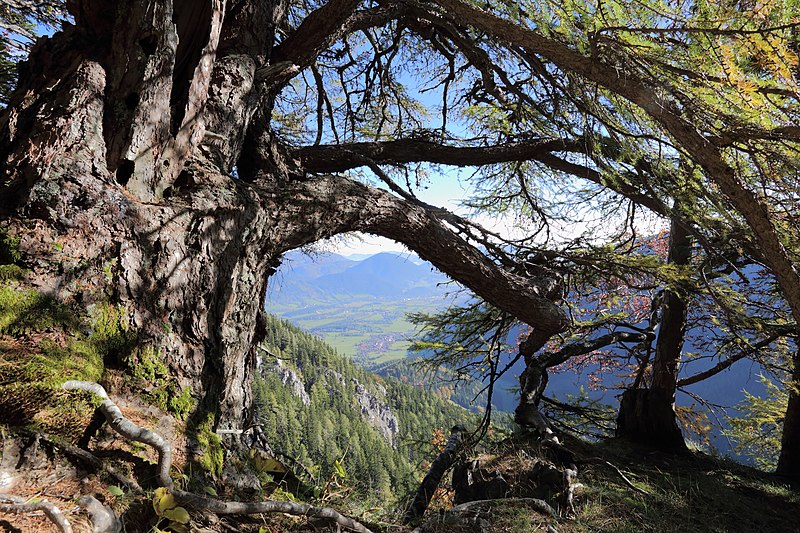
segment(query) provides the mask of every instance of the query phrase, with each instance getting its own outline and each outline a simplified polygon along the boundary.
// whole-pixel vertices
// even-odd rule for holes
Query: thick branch
[[[560,364],[574,357],[587,354],[604,347],[620,342],[645,342],[653,339],[653,334],[648,332],[643,333],[623,332],[613,332],[593,339],[580,341],[566,345],[558,351],[542,354],[538,359],[543,368],[549,368]]]
[[[402,139],[388,142],[368,142],[339,145],[322,145],[301,147],[293,150],[292,155],[299,160],[306,171],[315,173],[340,172],[363,166],[366,158],[380,164],[396,164],[423,162],[456,166],[475,166],[529,160],[538,162],[553,170],[585,179],[608,188],[662,216],[670,216],[669,209],[660,199],[647,195],[623,180],[606,180],[598,170],[569,161],[553,154],[562,152],[569,153],[587,153],[589,149],[584,140],[548,139],[537,139],[484,147],[459,147],[412,139]]]
[[[285,39],[282,44],[273,51],[272,63],[289,61],[301,67],[305,67],[311,64],[317,56],[345,33],[345,23],[359,4],[361,0],[330,0],[329,2],[309,14],[295,31]]]
[[[318,518],[330,520],[342,527],[361,533],[370,533],[370,530],[358,522],[337,512],[333,509],[316,507],[308,504],[286,501],[271,501],[253,502],[223,501],[181,490],[175,489],[171,492],[180,503],[199,509],[207,510],[216,514],[256,514],[277,512],[312,518]]]
[[[427,508],[433,495],[437,489],[442,478],[454,463],[462,444],[462,438],[463,434],[467,429],[463,426],[456,426],[451,429],[451,434],[444,448],[432,463],[428,472],[421,483],[413,500],[406,513],[406,521],[408,522],[422,516]]]
[[[524,277],[508,272],[490,260],[477,248],[454,231],[436,210],[399,198],[386,191],[367,186],[345,178],[328,176],[302,182],[293,182],[281,191],[279,202],[286,209],[303,214],[306,225],[293,227],[284,241],[287,250],[330,236],[348,231],[362,231],[383,236],[404,244],[438,269],[464,285],[488,302],[529,324],[545,338],[563,330],[568,324],[567,314],[554,302],[560,298],[562,288],[560,279],[545,277]],[[456,216],[447,212],[448,219]]]
[[[558,514],[553,507],[543,500],[536,498],[496,498],[498,499],[480,500],[476,500],[457,505],[446,512],[451,513],[458,513],[471,511],[477,508],[490,508],[496,506],[501,506],[506,507],[516,505],[523,505],[531,508],[539,513],[546,514],[554,518],[559,518]]]
[[[81,507],[89,514],[93,527],[93,533],[119,533],[123,530],[123,526],[111,508],[104,505],[93,496],[89,495],[80,498],[77,503]]]
[[[544,57],[563,70],[574,72],[610,90],[640,107],[677,140],[681,148],[695,160],[744,218],[761,244],[767,264],[775,274],[796,319],[800,323],[800,273],[788,254],[772,221],[767,205],[738,178],[734,169],[727,164],[718,148],[698,131],[690,116],[683,116],[677,101],[691,101],[683,95],[661,96],[670,95],[662,80],[645,80],[625,65],[608,64],[597,57],[588,57],[530,29],[477,8],[460,0],[435,0],[449,16],[471,25],[510,45],[519,46]]]
[[[291,155],[300,159],[302,165],[307,171],[316,173],[339,172],[363,166],[365,157],[379,164],[392,163],[427,162],[459,166],[472,166],[535,159],[553,152],[568,152],[583,153],[587,151],[586,143],[581,140],[541,139],[483,147],[455,147],[427,141],[411,139],[404,139],[395,141],[354,143],[345,145],[326,145],[302,147],[294,150]]]

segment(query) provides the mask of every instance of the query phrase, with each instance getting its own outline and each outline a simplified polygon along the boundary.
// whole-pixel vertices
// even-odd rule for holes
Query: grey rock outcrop
[[[363,417],[373,428],[380,432],[391,446],[395,447],[397,436],[399,432],[399,423],[397,417],[385,401],[386,395],[386,391],[382,386],[378,385],[376,391],[377,395],[371,391],[357,380],[353,377],[352,381],[355,386],[355,395]]]
[[[294,395],[300,399],[304,405],[310,405],[311,401],[309,396],[305,389],[304,383],[300,375],[294,370],[285,365],[280,359],[275,359],[275,370],[279,378],[284,385],[290,388]]]

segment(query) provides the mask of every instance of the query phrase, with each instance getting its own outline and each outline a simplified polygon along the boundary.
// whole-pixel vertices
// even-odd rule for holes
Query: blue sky
[[[447,172],[430,176],[429,181],[424,184],[422,188],[414,190],[414,194],[424,202],[448,209],[461,215],[468,215],[467,211],[458,204],[469,195],[469,185],[460,176],[469,174],[456,170]],[[345,238],[337,238],[321,244],[323,248],[342,255],[363,254],[372,254],[389,251],[394,252],[407,252],[408,250],[401,244],[385,238],[361,233],[355,233]]]

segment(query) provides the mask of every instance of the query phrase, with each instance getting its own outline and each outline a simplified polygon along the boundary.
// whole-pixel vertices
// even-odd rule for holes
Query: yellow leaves
[[[686,431],[703,443],[707,445],[711,445],[710,434],[712,427],[707,415],[705,411],[698,410],[695,404],[687,407],[683,406],[675,406],[676,417]]]
[[[763,107],[766,101],[761,91],[762,87],[778,88],[796,93],[800,88],[795,74],[800,60],[792,48],[787,32],[765,30],[760,33],[756,32],[718,38],[716,50],[727,83],[737,91],[747,105],[756,109]]]
[[[168,529],[176,533],[189,532],[187,525],[190,520],[190,516],[188,512],[185,508],[178,506],[173,494],[168,491],[168,489],[162,487],[155,490],[153,498],[153,507],[155,512],[159,518],[169,520]]]
[[[289,472],[289,469],[280,461],[260,450],[251,450],[250,456],[251,463],[254,469],[259,472],[262,472],[274,475],[275,474],[281,475]]]
[[[721,44],[719,48],[721,59],[721,66],[729,85],[736,89],[744,101],[750,106],[754,108],[759,108],[763,106],[764,102],[764,98],[758,92],[759,86],[743,72],[739,65],[736,51],[732,45],[726,44]]]
[[[775,0],[761,0],[756,2],[752,9],[752,14],[754,18],[762,20],[767,20],[774,11],[776,6]]]

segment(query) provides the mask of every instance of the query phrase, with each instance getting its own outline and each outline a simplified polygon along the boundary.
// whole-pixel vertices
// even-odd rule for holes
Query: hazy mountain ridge
[[[300,302],[329,302],[341,300],[342,295],[359,295],[381,299],[426,298],[443,297],[451,289],[441,286],[449,281],[448,277],[426,264],[419,264],[406,255],[383,252],[356,262],[338,254],[310,255],[301,252],[289,253],[278,273],[277,279],[268,290],[269,302],[279,305],[291,305]]]

